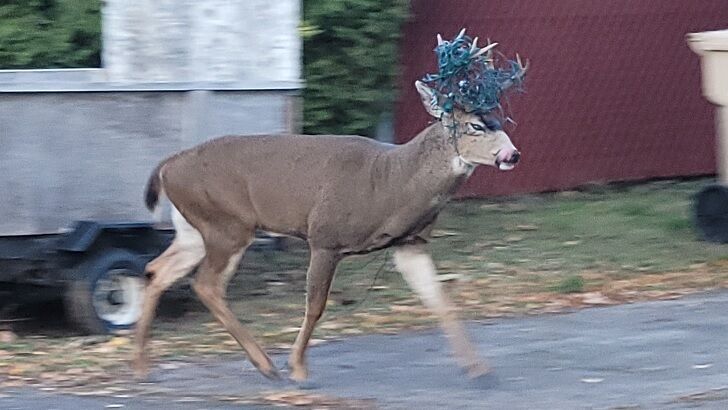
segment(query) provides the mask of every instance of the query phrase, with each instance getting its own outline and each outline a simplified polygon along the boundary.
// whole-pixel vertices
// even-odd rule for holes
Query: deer
[[[162,292],[197,267],[192,287],[200,300],[243,349],[251,363],[268,379],[281,379],[279,371],[248,329],[242,326],[226,302],[226,288],[258,230],[306,240],[310,253],[306,279],[306,297],[304,318],[288,358],[289,378],[299,382],[307,379],[306,350],[316,324],[323,315],[338,263],[345,258],[393,247],[393,264],[422,302],[437,317],[460,367],[473,378],[490,371],[469,339],[437,277],[436,266],[426,247],[438,215],[477,166],[492,166],[504,171],[512,170],[522,157],[496,115],[447,106],[445,96],[421,80],[414,83],[431,123],[406,144],[389,144],[358,136],[310,135],[256,135],[219,137],[169,156],[154,169],[146,186],[145,203],[152,212],[164,196],[171,204],[171,218],[176,234],[169,248],[146,266],[147,281],[141,314],[135,329],[133,368],[138,378],[148,376],[149,368],[146,346],[152,321]],[[527,71],[518,58],[518,80]],[[503,90],[513,85],[512,81],[503,83]],[[438,45],[446,44],[438,34]]]

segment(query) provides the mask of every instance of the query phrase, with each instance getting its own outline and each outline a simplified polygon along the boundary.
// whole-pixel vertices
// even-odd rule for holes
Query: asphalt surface
[[[377,408],[408,409],[613,409],[619,408],[670,409],[694,408],[705,409],[728,409],[728,293],[722,292],[671,300],[582,310],[574,313],[470,323],[468,328],[476,344],[493,369],[490,375],[471,381],[455,366],[442,335],[437,331],[355,337],[312,347],[309,358],[311,381],[300,388],[306,393],[354,399],[371,399]],[[79,397],[29,390],[0,391],[0,409],[166,408],[194,409],[259,408],[227,403],[221,398],[227,396],[248,396],[266,392],[296,389],[290,382],[272,382],[263,378],[244,359],[203,363],[177,363],[156,369],[152,376],[156,383],[141,386],[146,391],[142,398]],[[275,363],[283,368],[286,357],[274,356]]]

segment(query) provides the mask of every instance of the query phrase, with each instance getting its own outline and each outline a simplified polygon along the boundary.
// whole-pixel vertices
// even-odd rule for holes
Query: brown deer
[[[192,288],[214,316],[238,342],[261,373],[270,378],[279,378],[278,372],[268,356],[239,322],[225,300],[227,285],[257,229],[305,239],[310,247],[310,259],[307,275],[305,317],[289,357],[290,378],[300,381],[307,377],[305,352],[314,328],[324,311],[337,265],[344,257],[394,247],[394,264],[425,305],[438,315],[460,365],[473,377],[488,371],[469,341],[437,279],[435,266],[424,245],[438,215],[450,198],[478,165],[491,165],[503,170],[512,169],[519,160],[520,154],[494,117],[460,109],[443,110],[442,95],[418,80],[415,84],[427,112],[437,120],[406,144],[392,145],[357,136],[257,135],[222,137],[178,153],[163,161],[151,175],[146,191],[146,204],[152,211],[163,194],[171,201],[176,236],[170,247],[146,267],[150,280],[146,288],[142,313],[136,328],[134,369],[139,377],[147,374],[145,347],[157,303],[163,291],[199,265]]]

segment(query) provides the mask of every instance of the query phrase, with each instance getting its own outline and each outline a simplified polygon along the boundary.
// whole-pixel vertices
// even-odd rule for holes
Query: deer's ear
[[[415,86],[420,96],[422,102],[426,111],[435,118],[440,119],[445,112],[441,106],[440,107],[439,96],[437,92],[418,80],[415,82]]]

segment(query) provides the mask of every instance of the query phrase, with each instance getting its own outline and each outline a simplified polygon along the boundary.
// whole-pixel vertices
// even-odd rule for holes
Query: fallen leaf
[[[440,230],[434,229],[436,230],[433,230],[430,236],[434,238],[447,237],[455,236],[459,235],[459,233],[452,231]]]
[[[454,273],[451,273],[447,274],[440,274],[437,276],[437,280],[441,282],[444,282],[453,281],[461,279],[463,275]]]
[[[342,323],[330,322],[325,322],[327,323],[323,323],[320,327],[321,329],[330,330],[336,330],[345,328],[347,325]]]
[[[126,337],[115,337],[113,338],[107,342],[107,346],[108,345],[116,347],[128,345],[130,343],[130,339]]]
[[[14,364],[16,365],[11,365],[7,371],[7,375],[8,374],[12,376],[19,376],[30,371],[32,368],[32,366],[27,364]]]
[[[17,340],[17,335],[11,331],[0,331],[0,343],[4,343],[8,344],[13,343]]]
[[[325,397],[318,395],[313,395],[300,392],[290,391],[279,392],[263,396],[263,399],[268,401],[296,406],[310,406],[318,401],[322,401]]]
[[[593,305],[611,305],[617,303],[604,295],[600,292],[588,292],[590,293],[585,293],[581,295],[583,303]]]
[[[301,328],[299,327],[287,327],[282,329],[281,328],[281,333],[294,333],[300,331]]]

